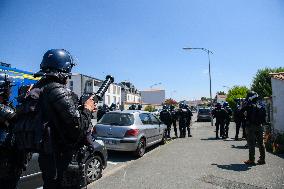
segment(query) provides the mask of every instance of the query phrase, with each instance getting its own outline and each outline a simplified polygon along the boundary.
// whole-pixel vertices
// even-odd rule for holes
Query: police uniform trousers
[[[263,142],[263,129],[261,125],[252,124],[248,124],[248,127],[246,128],[247,136],[247,141],[249,149],[249,160],[254,161],[255,161],[255,151],[256,143],[258,144],[260,155],[260,160],[265,160],[265,148]]]
[[[40,168],[42,172],[42,178],[44,182],[43,189],[58,189],[62,188],[62,184],[64,171],[68,168],[69,163],[71,162],[73,153],[71,152],[63,152],[65,153],[59,152],[55,152],[53,153],[40,153],[39,156],[38,160]]]

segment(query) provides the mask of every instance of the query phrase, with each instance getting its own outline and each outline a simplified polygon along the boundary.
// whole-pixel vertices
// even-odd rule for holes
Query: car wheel
[[[93,182],[101,178],[102,174],[103,167],[102,163],[102,159],[98,156],[94,155],[96,156],[92,156],[86,160],[85,164],[85,168],[86,178],[88,184]]]
[[[144,138],[141,138],[138,144],[136,151],[134,153],[135,156],[139,158],[142,157],[145,153],[146,146],[146,142]]]

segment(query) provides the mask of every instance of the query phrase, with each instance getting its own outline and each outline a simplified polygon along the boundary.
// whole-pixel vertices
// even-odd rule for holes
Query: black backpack
[[[39,152],[42,148],[43,137],[46,123],[43,118],[43,113],[41,109],[42,102],[41,98],[43,90],[43,88],[34,88],[28,92],[26,96],[22,99],[21,103],[17,109],[17,115],[18,117],[13,129],[15,137],[15,142],[18,149],[28,152]]]

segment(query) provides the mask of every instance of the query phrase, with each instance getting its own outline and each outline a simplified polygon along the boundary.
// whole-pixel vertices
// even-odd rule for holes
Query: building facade
[[[81,96],[85,93],[96,93],[101,85],[103,81],[104,80],[99,79],[89,76],[81,74],[72,74],[71,78],[69,80],[68,78],[68,83],[67,85],[69,88],[71,90],[80,97]],[[118,84],[112,83],[105,94],[102,104],[103,103],[109,106],[113,103],[120,107],[121,103],[121,88]]]
[[[161,89],[152,89],[148,90],[144,90],[140,91],[141,93],[141,98],[143,105],[144,103],[147,104],[162,104],[165,100],[165,90]]]
[[[141,95],[139,90],[130,82],[125,81],[120,83],[121,89],[122,109],[128,109],[130,105],[135,104],[141,104]]]

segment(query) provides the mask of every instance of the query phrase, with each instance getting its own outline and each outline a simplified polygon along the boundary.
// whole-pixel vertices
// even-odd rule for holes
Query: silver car
[[[103,116],[99,122],[95,125],[93,132],[94,137],[100,140],[103,140],[107,149],[109,150],[122,151],[133,151],[137,157],[143,157],[146,148],[158,143],[165,143],[165,135],[166,125],[162,124],[160,120],[155,116],[149,112],[137,110],[125,110],[123,111],[117,111],[109,112]]]

